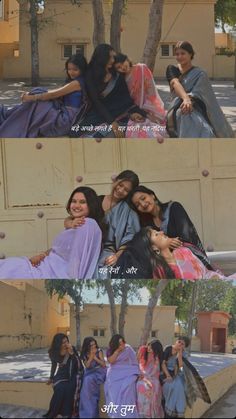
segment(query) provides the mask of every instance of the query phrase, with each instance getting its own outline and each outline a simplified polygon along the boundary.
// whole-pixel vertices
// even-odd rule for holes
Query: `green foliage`
[[[229,335],[233,335],[236,334],[236,287],[232,287],[227,290],[224,300],[220,303],[220,309],[229,313],[232,317],[229,322]]]
[[[216,26],[221,28],[223,32],[226,32],[225,28],[226,24],[232,27],[236,24],[236,1],[234,0],[218,0],[215,6],[215,20]]]
[[[204,280],[199,282],[198,295],[196,309],[196,311],[210,311],[221,310],[221,305],[225,298],[227,292],[232,286],[232,282],[227,282],[220,280]]]
[[[176,312],[176,316],[177,320],[183,322],[187,322],[191,303],[191,299],[193,283],[189,282],[185,282],[177,280],[171,280],[170,282],[162,293],[161,298],[161,305],[170,305],[177,306]]]

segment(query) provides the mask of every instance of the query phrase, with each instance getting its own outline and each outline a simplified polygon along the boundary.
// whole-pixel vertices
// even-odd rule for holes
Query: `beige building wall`
[[[111,337],[110,330],[110,306],[107,304],[85,304],[82,312],[81,313],[81,341],[87,336],[93,336],[97,341],[100,346],[104,348],[108,346],[109,341]],[[155,338],[159,339],[162,343],[165,346],[173,342],[174,334],[175,312],[176,308],[175,306],[156,306],[154,310],[152,330],[156,334]],[[125,322],[125,338],[128,344],[136,348],[139,346],[144,323],[144,319],[146,311],[146,305],[132,305],[134,304],[128,306]],[[74,305],[71,305],[71,310],[70,323],[71,327],[70,332],[70,339],[72,343],[76,343],[76,325]],[[116,304],[117,319],[120,311],[120,306]],[[98,330],[98,336],[94,335],[94,330]],[[104,330],[104,336],[100,336],[100,331]]]
[[[37,148],[38,140],[9,139],[1,140],[0,147],[0,232],[4,233],[0,241],[0,257],[19,256],[31,256],[51,247],[53,239],[64,227],[63,219],[67,216],[65,206],[72,190],[79,185],[86,185],[94,188],[99,195],[109,193],[111,186],[111,176],[127,168],[136,171],[140,178],[140,182],[154,190],[161,201],[176,200],[182,203],[195,225],[206,248],[212,245],[215,251],[236,249],[236,221],[234,215],[236,211],[236,140],[181,140],[171,139],[161,144],[151,139],[124,139],[104,140],[99,144],[95,140],[79,139],[62,139],[40,139],[41,149]]]
[[[49,298],[44,288],[44,281],[7,281],[9,282],[0,281],[0,292],[1,296],[0,313],[0,352],[5,352],[18,350],[22,350],[30,348],[41,348],[49,346],[55,333],[63,331],[64,332],[69,331],[69,304],[66,298],[58,302],[57,297]]]
[[[40,74],[41,78],[64,78],[63,70],[65,61],[62,56],[62,50],[63,44],[84,44],[86,58],[90,59],[93,49],[92,37],[93,29],[93,21],[91,1],[87,0],[83,1],[80,7],[71,5],[67,0],[48,0],[45,11],[42,17],[47,19],[48,24],[42,24],[42,29],[39,36]],[[214,5],[217,0],[166,0],[164,5],[163,18],[162,43],[173,45],[179,40],[188,40],[193,43],[196,53],[195,63],[204,68],[212,77],[213,73],[212,67],[215,50],[214,25]],[[150,0],[130,0],[127,4],[126,12],[122,19],[121,49],[131,57],[134,63],[141,60],[147,34]],[[19,58],[5,60],[4,67],[4,77],[13,78],[29,78],[31,65],[30,60],[30,35],[27,14],[24,10],[28,4],[21,0],[21,11],[19,23],[20,39],[20,54]],[[159,77],[165,77],[166,65],[176,62],[171,53],[169,58],[162,58],[159,48],[154,74]],[[104,0],[104,11],[106,22],[106,42],[109,42],[111,2]],[[201,30],[199,30],[199,22],[201,22]]]
[[[1,0],[2,5],[0,7],[1,12],[0,15],[0,80],[3,76],[3,68],[4,60],[8,58],[13,60],[14,55],[14,51],[17,51],[19,47],[19,5],[17,0]],[[8,69],[6,66],[5,70],[7,73]]]
[[[227,79],[231,80],[234,78],[235,66],[235,56],[233,55],[227,56],[229,55],[215,55],[213,59],[213,76],[214,78],[223,79]]]

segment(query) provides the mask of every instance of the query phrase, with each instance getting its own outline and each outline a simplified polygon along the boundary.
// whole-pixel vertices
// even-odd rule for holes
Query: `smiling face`
[[[130,63],[128,59],[125,60],[125,61],[121,63],[121,62],[116,63],[115,66],[116,70],[120,73],[127,74],[129,74],[131,67]]]
[[[174,346],[177,351],[179,351],[181,348],[184,352],[185,346],[185,342],[183,340],[179,339],[180,340],[177,340]]]
[[[74,218],[87,217],[89,216],[89,209],[86,198],[84,194],[80,192],[76,192],[73,197],[70,206],[70,213]]]
[[[114,58],[116,54],[115,51],[111,50],[110,49],[109,58],[109,59],[106,66],[106,70],[107,70],[111,69],[114,63]]]
[[[125,343],[121,337],[119,340],[119,348],[123,350],[125,347]]]
[[[192,57],[190,53],[185,50],[181,48],[177,48],[175,51],[175,57],[178,63],[182,66],[190,65],[192,60]]]
[[[114,183],[112,193],[113,197],[118,201],[120,201],[126,198],[131,190],[132,188],[132,184],[130,181],[126,180],[119,180]]]
[[[67,70],[68,76],[69,76],[71,80],[73,80],[80,76],[81,72],[79,68],[74,64],[69,62],[67,66]]]
[[[61,346],[61,351],[65,351],[67,349],[68,345],[69,342],[67,338],[65,338],[67,337],[63,338]]]
[[[154,251],[157,250],[161,251],[166,249],[169,248],[171,240],[168,236],[167,237],[163,231],[157,231],[153,229],[151,229],[150,232],[150,242],[152,247]]]
[[[133,195],[132,200],[132,201],[137,210],[142,213],[146,213],[154,215],[156,210],[156,200],[155,195],[142,192],[137,192]]]

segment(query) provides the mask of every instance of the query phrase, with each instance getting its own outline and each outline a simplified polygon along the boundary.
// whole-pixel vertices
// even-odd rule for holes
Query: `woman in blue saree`
[[[12,107],[7,107],[0,104],[0,137],[23,138],[52,137],[64,136],[69,134],[71,126],[80,110],[84,108],[86,96],[85,93],[85,85],[84,78],[87,67],[86,60],[82,54],[77,54],[66,60],[65,68],[67,75],[66,84],[62,87],[49,91],[38,87],[33,89],[28,93],[22,94],[22,104],[16,105]]]
[[[165,402],[165,417],[170,418],[174,417],[180,418],[184,418],[187,405],[191,408],[198,397],[205,401],[206,403],[210,404],[211,402],[207,389],[203,381],[194,367],[187,359],[187,354],[185,350],[190,344],[189,338],[185,337],[180,337],[175,343],[174,345],[166,347],[163,356],[162,368],[163,372],[162,378],[163,388],[163,394]]]
[[[225,138],[230,138],[234,137],[234,133],[230,125],[226,119],[218,103],[206,72],[200,68],[192,65],[192,61],[194,57],[194,51],[192,45],[186,41],[176,43],[175,50],[175,56],[179,66],[168,65],[166,73],[167,79],[170,85],[172,96],[171,103],[167,115],[167,129],[170,137],[189,138],[210,138],[214,137]]]
[[[81,353],[81,358],[83,362],[84,366],[84,373],[82,387],[80,395],[79,414],[81,418],[99,418],[99,410],[100,390],[100,386],[105,382],[106,376],[106,366],[102,350],[98,347],[97,342],[94,338],[90,337],[86,337],[83,343]]]

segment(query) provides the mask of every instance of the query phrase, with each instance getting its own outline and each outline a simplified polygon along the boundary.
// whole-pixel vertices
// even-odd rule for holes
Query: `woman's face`
[[[84,194],[80,192],[76,192],[73,197],[70,206],[70,213],[74,218],[87,217],[89,216],[89,209],[88,204],[86,198]]]
[[[132,198],[132,202],[139,212],[144,213],[146,213],[153,214],[156,208],[156,200],[154,195],[152,193],[151,195],[147,193],[140,192],[136,192],[133,196]]]
[[[153,350],[151,344],[148,344],[147,349],[148,354],[149,353],[153,353]]]
[[[120,201],[126,198],[131,190],[132,188],[132,184],[130,181],[126,180],[120,181],[120,180],[116,182],[115,183],[113,187],[113,197],[119,201]]]
[[[120,63],[116,63],[115,66],[116,71],[120,72],[118,73],[128,74],[130,71],[131,66],[129,61],[127,58],[124,62]]]
[[[109,58],[106,66],[106,70],[111,69],[114,63],[114,58],[116,54],[115,51],[111,50],[109,54]]]
[[[72,63],[68,63],[67,68],[67,72],[70,78],[73,80],[80,76],[81,73],[79,68],[74,64]]]
[[[65,338],[67,337],[63,338],[61,346],[61,350],[63,350],[63,351],[67,349],[68,345],[68,343],[69,343],[67,338]]]
[[[190,53],[185,50],[181,48],[177,48],[175,52],[175,56],[177,61],[180,65],[185,65],[190,64],[192,60],[191,55]]]
[[[174,346],[175,346],[175,349],[179,351],[180,349],[184,350],[185,348],[185,343],[184,341],[179,339],[180,340],[177,340]]]
[[[96,342],[95,341],[91,341],[89,345],[90,351],[95,351],[97,349]]]
[[[169,248],[171,240],[168,236],[167,237],[163,231],[157,231],[153,229],[152,228],[150,235],[150,240],[153,250],[157,250],[161,251],[166,249]]]
[[[119,348],[124,349],[125,347],[125,343],[121,337],[119,340]]]

